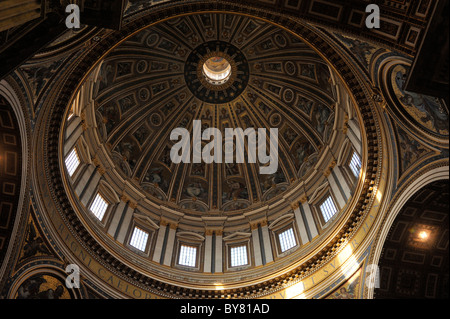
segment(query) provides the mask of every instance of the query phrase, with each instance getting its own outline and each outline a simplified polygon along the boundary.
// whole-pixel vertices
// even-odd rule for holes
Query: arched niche
[[[376,246],[374,248],[374,258],[372,263],[379,266],[379,287],[368,290],[368,298],[383,299],[416,298],[448,298],[448,212],[449,208],[448,197],[449,186],[448,173],[448,166],[442,165],[429,170],[411,181],[403,190],[399,192],[392,204],[381,228]]]
[[[11,256],[15,254],[16,234],[20,233],[20,229],[24,224],[26,214],[28,210],[27,202],[29,196],[28,192],[29,174],[29,154],[28,147],[29,125],[22,97],[17,94],[15,87],[15,83],[5,80],[1,80],[0,83],[0,283],[10,264]]]

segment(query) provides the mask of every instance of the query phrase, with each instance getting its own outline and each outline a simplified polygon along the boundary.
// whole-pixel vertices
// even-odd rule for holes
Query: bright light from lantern
[[[205,62],[203,66],[203,72],[209,83],[219,85],[225,83],[229,78],[231,74],[232,69],[230,64],[225,58],[219,57],[212,57]]]
[[[427,239],[429,235],[428,232],[424,231],[421,231],[418,236],[423,240]]]

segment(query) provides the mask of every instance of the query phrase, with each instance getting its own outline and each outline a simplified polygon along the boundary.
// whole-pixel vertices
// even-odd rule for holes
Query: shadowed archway
[[[449,278],[448,269],[449,203],[448,199],[449,193],[449,180],[442,180],[433,182],[423,187],[412,196],[400,211],[390,229],[384,245],[379,264],[380,270],[380,288],[375,290],[374,299],[427,298],[448,298],[448,282]]]

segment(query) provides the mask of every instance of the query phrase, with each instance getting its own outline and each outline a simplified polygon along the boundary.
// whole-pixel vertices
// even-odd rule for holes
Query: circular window
[[[220,85],[226,83],[229,79],[231,75],[232,69],[231,64],[226,59],[222,57],[215,56],[208,59],[203,65],[203,73],[205,77],[208,82],[214,85]]]

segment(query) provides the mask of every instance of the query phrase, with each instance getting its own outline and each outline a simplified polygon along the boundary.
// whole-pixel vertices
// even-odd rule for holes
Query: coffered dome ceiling
[[[292,34],[266,22],[242,16],[221,14],[202,14],[173,19],[138,32],[124,41],[107,55],[101,65],[98,84],[93,94],[98,134],[120,177],[135,181],[151,201],[183,209],[194,215],[233,213],[260,206],[274,200],[311,175],[324,147],[328,144],[335,120],[335,108],[338,98],[332,84],[336,80],[324,60],[309,46]],[[188,129],[192,135],[192,120],[201,120],[202,131],[209,127],[219,128],[224,135],[225,128],[278,128],[279,142],[279,163],[277,173],[264,175],[259,173],[259,163],[212,163],[173,164],[169,153],[175,141],[170,141],[170,133],[174,128],[181,127]],[[230,78],[225,84],[216,86],[207,82],[200,70],[209,57],[222,54],[221,62],[228,58],[232,68]]]
[[[372,112],[356,79],[347,67],[339,72],[317,47],[322,40],[302,25],[297,31],[304,34],[310,43],[297,34],[259,18],[233,13],[201,13],[171,18],[154,24],[145,21],[140,27],[132,25],[125,31],[105,37],[76,67],[84,74],[81,83],[74,70],[54,105],[64,105],[66,113],[54,112],[55,120],[65,128],[58,137],[59,160],[49,157],[54,176],[61,176],[58,194],[68,197],[59,199],[81,241],[99,253],[112,268],[122,273],[136,269],[156,287],[169,282],[180,295],[190,294],[189,289],[205,289],[217,295],[217,282],[224,289],[248,289],[271,278],[282,278],[286,272],[297,278],[296,271],[319,260],[316,256],[334,254],[357,222],[371,197],[376,173],[377,134],[373,132],[365,137],[365,130],[375,130]],[[266,155],[274,150],[273,135],[276,129],[278,140],[276,171],[270,174],[260,173],[264,160],[249,161],[249,142],[244,143],[243,161],[238,160],[238,142],[233,144],[233,161],[175,163],[169,154],[178,140],[171,140],[171,132],[177,128],[185,128],[191,137],[189,149],[193,149],[193,126],[201,122],[201,132],[216,127],[222,134],[222,159],[232,151],[223,141],[228,129],[266,129]],[[146,244],[138,249],[130,242],[135,228],[144,231]],[[231,249],[245,247],[244,262],[236,266],[231,259]],[[194,259],[188,266],[180,261],[182,247],[194,251]],[[279,235],[285,231],[291,231],[289,249],[280,246]],[[350,171],[350,160],[356,156],[356,171]],[[367,155],[366,138],[371,139],[371,153]],[[346,63],[334,54],[334,64]],[[211,141],[203,138],[201,150]],[[364,171],[370,168],[374,174],[365,175]],[[167,298],[175,295],[158,292]],[[79,161],[73,170],[69,168],[74,162]],[[363,130],[362,121],[368,122]]]

